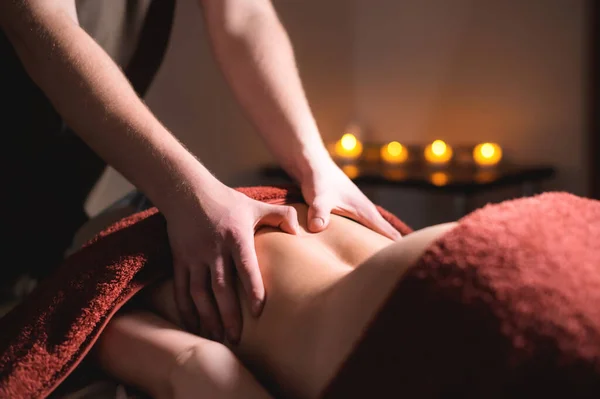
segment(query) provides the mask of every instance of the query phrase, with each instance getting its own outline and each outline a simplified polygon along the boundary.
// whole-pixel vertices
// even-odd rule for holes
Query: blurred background
[[[292,41],[304,87],[324,140],[330,142],[337,141],[350,121],[358,121],[368,128],[364,140],[421,143],[440,138],[455,145],[487,141],[499,142],[512,161],[525,165],[546,164],[556,167],[557,177],[544,183],[542,190],[561,190],[584,196],[591,195],[590,124],[591,60],[591,2],[582,0],[273,0]],[[171,38],[163,63],[146,97],[147,104],[163,123],[224,183],[234,186],[268,183],[258,172],[261,166],[274,161],[235,102],[212,57],[202,23],[201,11],[195,1],[177,1]],[[417,228],[454,219],[450,197],[413,190],[381,188],[367,191],[369,196]],[[86,209],[93,216],[133,188],[113,170],[106,172],[88,198]],[[473,207],[519,195],[514,189],[502,189],[477,197]]]

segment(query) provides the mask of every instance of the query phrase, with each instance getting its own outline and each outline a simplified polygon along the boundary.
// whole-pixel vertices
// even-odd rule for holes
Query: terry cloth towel
[[[168,243],[165,220],[156,209],[151,209],[126,218],[106,229],[78,252],[69,257],[56,273],[37,287],[28,298],[0,320],[0,398],[43,398],[49,395],[81,362],[113,315],[142,288],[170,274],[172,261]],[[272,187],[251,187],[237,189],[251,198],[273,204],[303,202],[301,194],[298,190]],[[412,230],[388,212],[379,208],[380,214],[402,233],[407,234]],[[30,251],[35,251],[35,243],[31,243]],[[25,262],[27,254],[22,254]]]
[[[531,198],[514,200],[480,209],[460,220],[458,226],[439,238],[400,281],[326,391],[325,399],[372,398],[532,398],[537,397],[600,398],[600,202],[562,193],[548,193]]]

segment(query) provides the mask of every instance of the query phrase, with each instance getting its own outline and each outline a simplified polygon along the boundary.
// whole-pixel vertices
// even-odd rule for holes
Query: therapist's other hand
[[[308,227],[310,232],[320,232],[328,226],[331,213],[336,214],[350,218],[377,232],[394,240],[398,240],[402,238],[400,233],[385,220],[378,211],[376,207],[333,161],[328,160],[325,165],[316,168],[312,175],[301,182],[301,188],[304,199],[309,206],[308,217]]]
[[[299,228],[295,209],[289,206],[271,205],[256,201],[218,182],[209,191],[205,188],[199,193],[187,194],[177,210],[166,216],[168,234],[172,252],[174,269],[175,297],[179,312],[187,328],[206,337],[221,341],[225,333],[230,342],[237,343],[241,335],[242,323],[239,299],[236,294],[236,273],[239,278],[249,302],[253,315],[259,316],[266,295],[254,245],[254,233],[261,226],[267,225],[280,228],[287,233],[296,234]]]

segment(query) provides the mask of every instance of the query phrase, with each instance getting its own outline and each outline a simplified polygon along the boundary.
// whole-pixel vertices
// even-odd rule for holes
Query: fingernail
[[[323,227],[324,225],[324,220],[321,218],[313,218],[311,223],[312,225],[312,229],[319,229]]]
[[[239,337],[235,328],[229,328],[227,331],[227,336],[229,341],[233,344],[237,344],[239,340]]]
[[[256,317],[259,316],[262,310],[263,305],[263,301],[257,299],[253,301],[252,308],[253,315]]]

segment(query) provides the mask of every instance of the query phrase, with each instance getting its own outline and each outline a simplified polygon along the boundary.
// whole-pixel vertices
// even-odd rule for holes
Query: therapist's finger
[[[259,268],[254,243],[254,231],[250,230],[245,233],[237,232],[233,234],[233,249],[232,254],[238,276],[241,282],[251,307],[252,314],[256,317],[260,315],[264,304],[265,292],[261,272]]]
[[[223,330],[220,319],[212,293],[210,279],[210,268],[205,265],[190,269],[190,283],[189,290],[197,311],[203,330],[208,331],[211,339],[221,342],[223,339]]]
[[[176,261],[175,256],[173,260],[174,266],[174,274],[175,302],[182,322],[187,330],[198,334],[200,327],[196,310],[189,292],[189,270]]]
[[[330,216],[333,208],[331,204],[323,197],[316,197],[312,204],[310,204],[308,211],[308,218],[307,223],[310,232],[316,233],[324,230],[328,225],[330,220]]]
[[[236,344],[240,339],[242,325],[241,316],[238,298],[236,294],[232,268],[233,267],[229,254],[224,253],[214,261],[211,270],[212,289],[221,317],[222,322],[227,338],[231,343]]]
[[[255,227],[264,226],[266,225],[278,228],[287,233],[296,235],[300,229],[299,226],[297,212],[294,207],[287,205],[278,205],[264,204],[261,209],[261,213]]]
[[[363,224],[373,230],[393,240],[397,241],[402,238],[401,234],[388,222],[386,221],[373,204],[369,202],[369,205],[365,205],[362,209],[357,210],[359,214]]]

